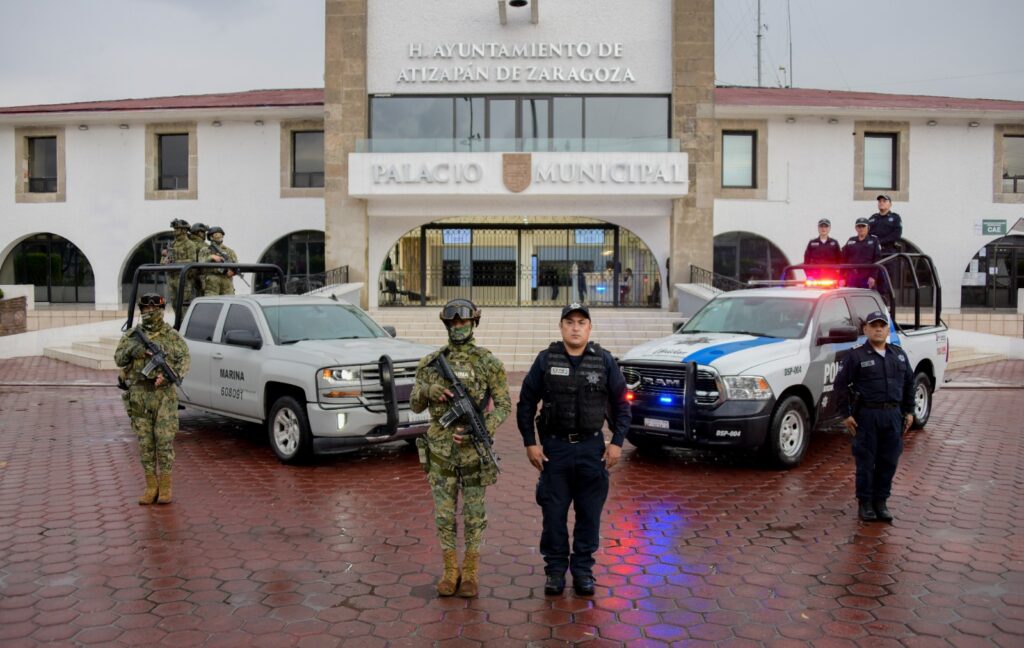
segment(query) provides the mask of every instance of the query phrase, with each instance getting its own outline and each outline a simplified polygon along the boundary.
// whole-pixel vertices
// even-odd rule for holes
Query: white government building
[[[366,307],[435,306],[454,296],[468,296],[484,306],[555,306],[580,297],[596,305],[676,309],[676,285],[707,280],[711,271],[738,280],[776,276],[788,263],[799,263],[819,217],[829,217],[840,243],[853,234],[853,220],[876,212],[875,195],[888,193],[903,221],[904,249],[929,253],[936,261],[945,311],[1017,312],[1024,278],[1024,102],[782,88],[714,87],[714,8],[712,0],[650,0],[642,4],[595,1],[467,3],[457,0],[327,0],[326,87],[0,108],[0,197],[0,286],[31,284],[35,305],[88,304],[98,311],[121,309],[134,267],[154,260],[169,239],[172,218],[221,226],[240,259],[281,264],[294,291],[333,281],[323,273],[343,267]]]

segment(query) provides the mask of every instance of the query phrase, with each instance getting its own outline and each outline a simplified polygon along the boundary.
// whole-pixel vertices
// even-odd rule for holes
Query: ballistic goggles
[[[155,306],[164,307],[165,305],[165,300],[161,295],[154,293],[149,293],[142,295],[139,299],[139,307]]]
[[[459,301],[461,302],[450,303],[444,306],[441,315],[441,319],[445,321],[455,320],[453,319],[472,320],[479,318],[480,314],[478,309],[471,303],[467,301]]]

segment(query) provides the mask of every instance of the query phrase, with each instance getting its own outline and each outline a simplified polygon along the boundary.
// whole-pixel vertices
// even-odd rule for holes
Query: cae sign
[[[982,221],[982,231],[984,235],[989,235],[1004,236],[1007,232],[1007,225],[1006,220],[992,220],[986,219]]]

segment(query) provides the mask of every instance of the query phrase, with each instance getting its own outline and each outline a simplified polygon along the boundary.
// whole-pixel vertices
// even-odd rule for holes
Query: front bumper
[[[685,429],[682,409],[658,405],[654,403],[634,402],[632,409],[632,422],[627,438],[638,443],[657,443],[679,447],[711,448],[754,449],[762,446],[766,438],[775,404],[774,398],[764,401],[727,401],[714,408],[694,407],[690,429]]]
[[[372,412],[363,407],[325,409],[314,403],[307,403],[307,414],[313,439],[313,445],[315,453],[326,453],[337,450],[414,438],[425,434],[429,425],[429,418],[414,414],[408,408],[399,410],[399,422],[395,429],[388,429],[386,413],[380,412]],[[338,414],[345,414],[345,426],[339,429],[338,422]]]

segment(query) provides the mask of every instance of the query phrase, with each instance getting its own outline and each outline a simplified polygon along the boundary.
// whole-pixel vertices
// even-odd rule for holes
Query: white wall
[[[928,127],[924,118],[910,120],[909,201],[894,203],[893,210],[902,216],[904,237],[933,258],[939,270],[944,307],[959,308],[961,277],[974,253],[996,237],[980,235],[974,225],[982,219],[1006,219],[1009,227],[1024,216],[1024,205],[993,203],[993,121],[983,121],[979,127],[969,128],[965,119],[939,121],[938,126]],[[876,201],[853,201],[854,163],[854,118],[841,118],[837,124],[829,124],[823,117],[799,117],[796,123],[788,124],[780,116],[768,122],[768,177],[767,200],[715,200],[715,235],[739,229],[762,235],[779,247],[792,263],[800,263],[807,241],[816,235],[816,220],[824,216],[833,220],[832,236],[842,243],[854,233],[854,220],[877,212]]]
[[[324,230],[324,211],[322,198],[280,198],[280,121],[267,120],[263,126],[255,126],[251,117],[232,121],[230,115],[219,118],[223,126],[214,128],[208,120],[199,121],[197,129],[198,169],[198,200],[144,200],[145,158],[145,124],[133,122],[129,129],[120,129],[117,115],[110,122],[90,123],[88,131],[78,131],[77,122],[65,123],[67,202],[31,204],[14,202],[14,128],[9,125],[0,126],[0,216],[0,264],[20,241],[31,234],[51,232],[75,243],[90,262],[96,281],[96,309],[116,309],[121,302],[120,277],[136,246],[154,235],[167,230],[174,217],[224,227],[226,244],[236,250],[241,261],[255,262],[275,240],[299,229]],[[247,290],[243,284],[236,281],[236,290]]]

